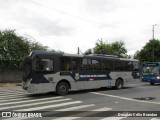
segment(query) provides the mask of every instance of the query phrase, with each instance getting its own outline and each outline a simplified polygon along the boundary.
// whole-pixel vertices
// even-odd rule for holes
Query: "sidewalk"
[[[22,86],[22,83],[0,83],[0,87],[7,87],[18,86]]]

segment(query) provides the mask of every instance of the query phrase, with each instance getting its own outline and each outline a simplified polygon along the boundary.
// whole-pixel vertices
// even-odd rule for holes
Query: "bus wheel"
[[[69,89],[69,87],[67,83],[65,82],[62,82],[58,83],[58,84],[56,88],[56,93],[59,95],[66,95],[68,93]]]
[[[150,82],[150,85],[154,85],[154,82]]]
[[[117,79],[115,84],[115,88],[118,89],[122,89],[123,87],[123,80],[121,79]]]

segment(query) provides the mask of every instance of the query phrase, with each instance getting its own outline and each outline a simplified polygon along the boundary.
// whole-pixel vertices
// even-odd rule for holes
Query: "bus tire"
[[[68,93],[69,89],[69,85],[65,82],[62,82],[58,83],[58,84],[56,88],[56,93],[61,96],[64,95],[66,95]]]
[[[150,82],[150,85],[154,85],[154,82]]]
[[[124,84],[122,79],[117,79],[115,84],[115,88],[118,89],[122,89]]]

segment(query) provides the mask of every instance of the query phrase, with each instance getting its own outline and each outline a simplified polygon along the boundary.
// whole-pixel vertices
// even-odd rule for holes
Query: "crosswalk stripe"
[[[45,109],[49,108],[53,108],[67,105],[75,104],[82,103],[82,101],[71,101],[73,102],[68,102],[59,104],[51,105],[47,105],[39,107],[30,108],[18,110],[14,110],[17,111],[32,111]],[[48,102],[47,101],[47,103],[48,103]]]
[[[68,108],[60,109],[54,111],[69,111],[78,109],[90,107],[95,106],[95,104],[88,104],[90,105],[86,105],[76,106]]]
[[[14,108],[23,107],[30,106],[43,104],[48,103],[52,103],[64,101],[71,100],[73,100],[69,98],[67,99],[63,99],[51,101],[48,101],[46,102],[47,101],[41,102],[36,103],[38,102],[35,103],[27,104],[12,106],[6,107],[1,107],[0,110],[9,109]],[[16,111],[20,111],[22,110],[18,110]],[[36,109],[35,108],[35,110],[36,110]],[[26,111],[27,111],[27,110],[26,109]]]
[[[11,99],[13,98],[9,99],[3,100],[5,99],[1,100],[0,98],[0,103],[3,102],[7,102],[19,100],[29,100],[29,98],[17,98],[19,99],[15,98]]]
[[[20,96],[24,96],[24,94],[18,94],[20,95],[16,94],[18,95],[14,94],[16,95],[11,95],[1,96],[1,98],[13,97]]]
[[[26,91],[22,89],[16,90],[18,89],[1,89],[0,91],[7,92],[16,92],[14,91],[18,92],[22,92]]]
[[[12,90],[0,90],[0,93],[16,93],[14,92],[18,93],[22,93],[26,91],[22,91]]]
[[[64,98],[62,97],[52,97],[50,98],[46,98],[36,99],[24,101],[11,102],[7,103],[3,103],[2,105],[4,105],[16,104],[19,103],[17,104],[22,103],[31,102],[43,100],[48,100],[52,99],[52,100],[60,98]],[[1,106],[1,105],[0,105],[0,106]]]
[[[69,119],[72,120],[77,119],[82,117],[83,119],[83,114],[85,116],[89,116],[95,114],[100,112],[98,111],[108,111],[112,109],[113,108],[103,107],[105,108],[101,108],[92,110],[90,111],[94,111],[96,112],[91,112],[89,111],[84,113],[86,114],[82,113],[75,114],[72,116],[68,116],[72,119]],[[61,118],[53,119],[51,120],[63,120],[61,119],[66,120],[70,120],[67,118],[69,117],[59,117]],[[74,115],[79,116],[81,117],[74,117]]]
[[[160,118],[151,118],[153,119],[149,119],[152,120],[160,120]]]
[[[5,92],[1,93],[0,91],[0,96],[11,95],[24,94],[25,94],[25,92],[21,93],[17,92],[12,93],[8,92]]]
[[[73,120],[81,118],[85,119],[86,118],[87,119],[89,117],[59,117],[61,118],[51,119],[54,120]],[[99,119],[102,120],[121,120],[125,118],[126,117],[106,117],[108,118]]]
[[[0,96],[4,97],[3,96],[16,95],[22,95],[23,94],[24,96],[24,93],[0,93]]]
[[[127,117],[107,117],[99,120],[121,120]]]
[[[0,98],[0,100],[5,100],[18,98],[24,98],[26,96],[8,96]]]
[[[82,118],[80,117],[59,117],[61,118],[51,119],[54,120],[72,120]]]
[[[12,118],[2,119],[5,120],[20,120],[29,119],[31,118],[27,118],[17,117],[10,117]]]
[[[92,111],[108,111],[112,109],[112,108],[105,107],[103,108],[102,108],[91,110]]]
[[[19,96],[25,96],[25,94],[2,94],[4,95],[0,95],[2,99],[3,98],[9,97],[13,97],[16,96],[14,97]]]

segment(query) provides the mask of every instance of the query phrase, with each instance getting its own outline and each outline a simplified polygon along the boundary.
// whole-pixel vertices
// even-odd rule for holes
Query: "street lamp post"
[[[151,27],[153,27],[152,31],[153,33],[153,39],[154,41],[154,27],[158,24],[155,24]]]
[[[153,41],[152,48],[153,46],[152,50],[152,54],[153,61],[154,63],[154,27],[158,24],[155,24],[151,27],[153,27],[153,31],[152,29],[153,35]]]

